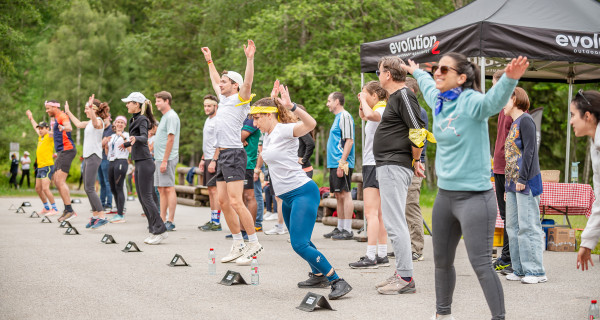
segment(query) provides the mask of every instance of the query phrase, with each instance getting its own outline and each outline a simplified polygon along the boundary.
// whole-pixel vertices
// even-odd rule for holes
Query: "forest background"
[[[202,154],[202,129],[205,118],[202,96],[213,93],[201,47],[210,46],[217,70],[235,70],[243,74],[246,60],[241,46],[249,39],[253,39],[257,47],[253,91],[259,97],[268,95],[276,78],[289,87],[293,100],[304,105],[318,121],[317,136],[319,148],[312,157],[318,167],[323,167],[328,131],[334,117],[326,107],[327,95],[334,91],[344,92],[346,99],[346,109],[354,116],[356,127],[356,157],[361,158],[361,132],[356,95],[361,89],[359,48],[361,43],[389,37],[418,27],[468,4],[470,0],[402,0],[392,1],[370,0],[338,0],[334,2],[311,0],[72,0],[10,0],[0,2],[0,155],[5,155],[4,161],[0,161],[0,183],[5,184],[10,163],[9,156],[10,142],[20,143],[20,154],[27,150],[35,157],[36,135],[25,115],[27,108],[32,111],[37,121],[49,121],[43,106],[44,100],[57,99],[63,104],[66,99],[81,120],[83,116],[82,107],[90,94],[110,104],[112,116],[127,115],[125,105],[119,100],[133,91],[139,91],[153,100],[154,93],[165,89],[173,94],[173,106],[181,120],[180,164],[196,166]],[[563,176],[566,144],[568,88],[566,84],[521,82],[521,86],[528,92],[533,108],[544,107],[541,144],[539,155],[542,170],[561,170],[561,182]],[[580,181],[590,182],[589,140],[572,136],[571,161],[580,161]],[[427,149],[428,185],[435,182],[435,144]],[[492,153],[496,135],[497,116],[489,120]],[[574,85],[574,92],[580,88],[599,90],[596,84]],[[73,164],[70,179],[76,181],[79,176],[79,167]],[[79,146],[83,141],[83,131],[75,131],[74,138]],[[365,81],[376,80],[375,74],[365,74]]]

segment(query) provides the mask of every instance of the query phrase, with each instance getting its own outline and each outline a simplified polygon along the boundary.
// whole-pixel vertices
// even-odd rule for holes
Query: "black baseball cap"
[[[45,128],[43,127],[49,128],[49,127],[48,123],[47,123],[43,121],[41,122],[39,122],[37,126],[37,128]]]

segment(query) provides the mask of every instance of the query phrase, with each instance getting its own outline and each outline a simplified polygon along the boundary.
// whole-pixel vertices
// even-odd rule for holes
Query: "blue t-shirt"
[[[338,163],[342,157],[346,139],[350,139],[354,140],[354,122],[352,116],[345,110],[336,114],[335,119],[330,130],[327,147],[327,168],[338,168],[339,164]],[[353,142],[351,151],[346,160],[349,164],[349,168],[354,168],[355,162],[355,145]]]
[[[512,122],[510,130],[505,142],[505,157],[506,161],[505,172],[505,190],[508,192],[519,192],[527,195],[531,192],[534,197],[541,194],[543,190],[538,154],[536,138],[536,129],[534,120],[529,114],[525,113]],[[520,183],[525,185],[525,189],[521,191],[516,191],[516,183]]]

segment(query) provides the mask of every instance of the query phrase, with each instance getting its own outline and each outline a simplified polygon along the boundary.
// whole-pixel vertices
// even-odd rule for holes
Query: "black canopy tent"
[[[600,3],[590,0],[477,0],[449,14],[420,27],[395,36],[380,40],[361,44],[361,73],[374,72],[377,68],[377,62],[382,56],[395,55],[403,59],[411,59],[421,64],[422,68],[427,69],[439,60],[440,56],[448,52],[461,52],[480,65],[482,72],[482,88],[486,88],[483,81],[499,69],[503,69],[510,59],[520,55],[527,56],[530,61],[530,67],[521,80],[534,81],[569,82],[569,106],[572,95],[572,83],[600,82]],[[568,182],[570,142],[570,128],[567,127],[567,145],[565,165],[565,182]],[[567,108],[568,120],[570,115]]]

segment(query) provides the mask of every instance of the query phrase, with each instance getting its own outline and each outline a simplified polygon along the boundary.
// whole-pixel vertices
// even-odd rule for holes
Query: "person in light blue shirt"
[[[499,113],[509,100],[520,78],[528,68],[527,58],[521,57],[514,59],[507,65],[505,73],[494,87],[485,95],[480,92],[478,82],[480,78],[478,66],[468,60],[464,55],[451,52],[442,56],[432,77],[411,60],[402,67],[416,78],[424,98],[433,111],[433,132],[437,141],[436,158],[435,162],[439,189],[433,208],[433,244],[435,271],[436,311],[435,319],[451,319],[451,306],[456,280],[454,261],[457,246],[462,236],[472,265],[482,288],[492,315],[492,319],[505,319],[504,296],[501,283],[492,266],[491,257],[497,209],[495,196],[490,179],[490,152],[488,128],[488,117]]]

